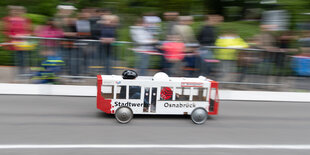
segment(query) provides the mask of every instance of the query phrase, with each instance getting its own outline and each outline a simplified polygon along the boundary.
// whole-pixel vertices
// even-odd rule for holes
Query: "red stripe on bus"
[[[219,102],[218,95],[218,82],[214,81],[210,81],[211,83],[211,88],[209,94],[209,104],[210,102],[212,88],[215,88],[216,90],[216,92],[214,102],[214,108],[212,112],[208,112],[209,115],[217,115],[218,113]]]
[[[106,113],[110,114],[111,112],[111,107],[112,109],[111,101],[113,100],[106,100],[101,94],[102,79],[101,75],[97,75],[97,108],[105,112]]]

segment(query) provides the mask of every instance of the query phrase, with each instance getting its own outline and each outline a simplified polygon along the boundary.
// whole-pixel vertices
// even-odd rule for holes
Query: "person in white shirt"
[[[148,69],[149,65],[149,54],[146,53],[149,52],[153,52],[155,51],[154,46],[157,42],[157,41],[150,32],[146,30],[145,25],[145,24],[142,19],[139,18],[137,21],[135,26],[131,26],[130,29],[131,38],[132,38],[135,47],[134,50],[137,54],[136,55],[139,59],[140,60],[136,60],[136,68],[139,68],[140,75],[145,75],[147,74],[146,70]]]

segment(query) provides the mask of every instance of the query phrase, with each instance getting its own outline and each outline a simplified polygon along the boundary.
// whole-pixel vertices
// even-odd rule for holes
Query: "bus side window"
[[[116,99],[126,99],[126,85],[117,85],[116,88]]]
[[[207,88],[193,88],[193,92],[192,93],[193,97],[193,101],[206,101],[207,93]]]
[[[114,86],[112,85],[102,85],[101,90],[101,92],[102,96],[106,99],[112,99],[113,97],[114,90]]]
[[[216,99],[218,99],[217,93],[217,89],[215,88],[211,88],[210,101],[210,105],[209,109],[210,111],[214,111],[214,108]]]
[[[190,87],[176,87],[175,100],[180,101],[187,101],[189,100],[190,92]]]
[[[210,98],[211,100],[215,100],[217,96],[216,97],[217,93],[216,95],[217,91],[216,88],[211,88],[211,94]]]
[[[141,87],[139,86],[129,86],[129,99],[140,99],[141,97]]]
[[[172,100],[173,91],[173,87],[161,87],[160,98],[160,100]]]

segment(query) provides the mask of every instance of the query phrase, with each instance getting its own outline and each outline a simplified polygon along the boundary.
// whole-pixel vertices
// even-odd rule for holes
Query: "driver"
[[[141,87],[139,86],[129,86],[129,99],[139,99],[140,97],[141,91]],[[125,79],[129,79],[134,80],[138,76],[137,72],[136,72],[133,70],[125,70],[122,74],[122,78]],[[121,86],[120,97],[120,98],[125,99],[126,97],[126,86]]]

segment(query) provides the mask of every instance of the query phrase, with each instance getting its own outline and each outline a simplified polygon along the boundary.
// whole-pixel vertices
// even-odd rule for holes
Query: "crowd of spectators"
[[[275,25],[260,25],[261,30],[259,34],[250,39],[246,40],[242,39],[234,29],[230,29],[219,32],[216,26],[223,21],[223,17],[219,15],[206,15],[204,23],[196,34],[191,26],[195,19],[191,16],[182,16],[177,12],[164,12],[162,21],[159,15],[152,13],[148,13],[136,19],[134,25],[129,27],[130,36],[133,43],[132,49],[135,53],[135,67],[138,71],[139,75],[148,75],[147,71],[153,54],[161,55],[161,59],[159,65],[161,70],[172,76],[180,76],[211,75],[215,74],[219,78],[230,77],[231,73],[239,72],[240,74],[236,81],[243,81],[251,67],[261,62],[267,64],[273,64],[280,69],[285,67],[287,57],[287,53],[296,53],[300,50],[303,56],[308,56],[309,32],[303,34],[299,37],[295,34],[291,32],[284,32],[279,35],[271,32]],[[19,42],[24,41],[18,36],[28,36],[32,35],[47,38],[67,38],[63,41],[47,40],[41,40],[39,44],[43,45],[40,53],[42,57],[57,56],[61,57],[68,69],[70,75],[74,76],[88,74],[89,68],[92,64],[90,61],[95,61],[98,66],[105,66],[101,73],[108,74],[113,74],[111,69],[113,49],[113,44],[118,39],[117,30],[120,25],[120,18],[107,9],[92,8],[88,8],[78,11],[75,7],[67,5],[58,5],[56,15],[52,18],[48,19],[45,25],[37,26],[32,26],[31,21],[24,16],[26,9],[20,6],[9,6],[9,15],[3,19],[4,27],[4,32],[9,42]],[[9,46],[10,50],[16,51],[16,65],[19,66],[19,74],[25,73],[27,53],[24,49],[16,48],[19,46]],[[91,42],[77,43],[78,39],[98,40],[96,46],[90,46]],[[248,50],[242,51],[235,49],[226,49],[229,48],[254,48],[259,49],[264,52],[255,52]],[[266,65],[261,68],[262,72],[271,72],[272,67]],[[300,44],[302,50],[289,46],[295,41]],[[214,45],[223,49],[213,49]]]

